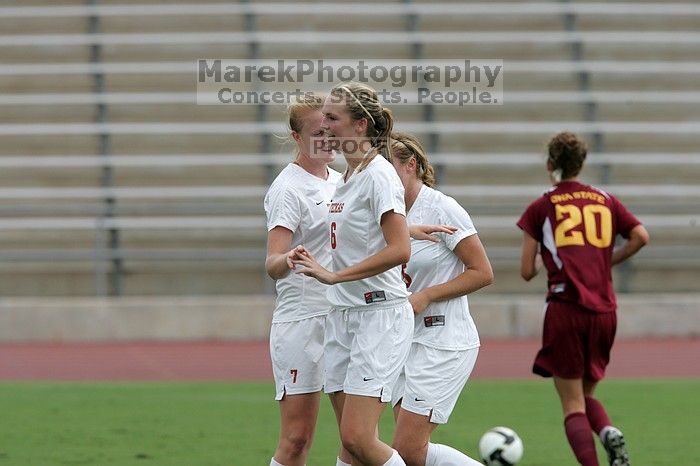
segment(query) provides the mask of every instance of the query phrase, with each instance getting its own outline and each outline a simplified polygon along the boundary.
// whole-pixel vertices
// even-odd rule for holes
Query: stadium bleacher
[[[0,8],[0,210],[0,296],[188,295],[271,292],[263,267],[265,237],[262,198],[271,178],[290,159],[291,147],[276,137],[286,133],[281,106],[198,106],[195,102],[195,61],[200,58],[359,58],[415,59],[492,58],[504,59],[504,106],[434,106],[431,114],[415,106],[395,106],[397,128],[419,134],[431,152],[443,190],[457,198],[473,216],[497,272],[490,293],[541,292],[541,284],[522,283],[518,275],[520,233],[513,224],[524,207],[547,186],[543,150],[547,137],[563,129],[585,134],[592,149],[583,179],[616,193],[650,228],[653,244],[618,272],[618,286],[622,291],[699,292],[700,263],[700,155],[700,3],[588,2],[388,2],[378,3],[324,2],[301,4],[258,2],[215,3],[99,1],[90,4],[61,0],[48,5],[38,0]]]

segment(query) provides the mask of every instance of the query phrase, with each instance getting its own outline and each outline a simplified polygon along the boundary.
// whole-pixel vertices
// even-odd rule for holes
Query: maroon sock
[[[594,441],[591,432],[591,427],[585,413],[579,412],[570,414],[566,417],[564,422],[566,435],[573,451],[579,463],[584,466],[599,466]]]
[[[585,404],[586,414],[593,431],[599,434],[604,427],[612,425],[605,409],[601,403],[597,399],[587,396],[585,399]]]

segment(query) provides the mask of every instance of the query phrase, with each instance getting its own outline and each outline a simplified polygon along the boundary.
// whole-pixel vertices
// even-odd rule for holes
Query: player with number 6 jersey
[[[377,423],[386,403],[391,400],[393,388],[410,350],[413,321],[407,291],[401,278],[401,265],[410,258],[410,239],[405,217],[404,191],[396,172],[386,158],[388,140],[393,124],[392,111],[383,107],[375,90],[358,83],[346,83],[333,89],[323,105],[324,122],[329,144],[338,144],[349,166],[338,184],[328,211],[329,231],[332,271],[323,267],[309,254],[300,252],[294,262],[299,272],[331,285],[327,295],[333,307],[327,318],[325,345],[326,372],[325,391],[330,394],[339,425],[341,440],[351,457],[339,457],[336,465],[360,464],[370,466],[405,466],[404,462],[396,451],[381,441],[376,435]]]
[[[535,359],[533,373],[552,378],[561,401],[567,438],[579,463],[586,466],[598,466],[591,430],[598,434],[607,452],[610,466],[630,465],[622,433],[613,426],[603,406],[593,395],[596,385],[604,376],[616,330],[616,300],[612,280],[612,267],[632,256],[648,242],[648,233],[634,215],[611,194],[577,180],[587,154],[586,143],[572,133],[564,132],[552,138],[548,146],[547,167],[553,186],[527,208],[517,223],[523,231],[521,274],[528,281],[538,273],[536,261],[538,250],[548,274],[547,304],[543,329],[542,346]],[[615,250],[615,238],[619,235],[628,240]]]

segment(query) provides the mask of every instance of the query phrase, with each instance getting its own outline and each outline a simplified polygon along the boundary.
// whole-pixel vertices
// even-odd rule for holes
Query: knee
[[[393,445],[393,448],[398,451],[399,454],[405,462],[407,466],[421,466],[425,464],[427,452],[427,444],[423,445],[416,445],[401,439],[396,439]]]
[[[293,458],[303,457],[310,448],[312,440],[312,434],[309,432],[293,432],[283,436],[281,446],[288,457]]]
[[[361,461],[365,457],[364,450],[369,447],[368,440],[364,434],[360,431],[347,428],[341,428],[341,441],[344,449],[351,453],[356,458]]]

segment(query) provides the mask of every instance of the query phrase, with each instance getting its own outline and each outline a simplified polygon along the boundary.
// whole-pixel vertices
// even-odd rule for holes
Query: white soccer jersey
[[[292,247],[303,244],[324,267],[329,267],[331,262],[328,240],[327,213],[329,204],[341,174],[329,168],[329,175],[326,181],[309,173],[298,165],[291,162],[277,177],[269,188],[264,201],[268,232],[279,225],[293,232]],[[272,323],[295,321],[309,317],[326,314],[331,307],[325,295],[327,286],[310,277],[291,271],[287,276],[276,281],[277,298]]]
[[[364,170],[351,176],[348,182],[339,181],[328,212],[333,270],[338,271],[358,263],[375,254],[386,246],[380,222],[383,214],[389,211],[405,215],[404,189],[393,166],[380,155],[376,155]],[[397,266],[377,275],[360,280],[336,284],[330,287],[327,294],[330,302],[336,308],[345,308],[369,305],[409,296],[401,277],[401,266]]]
[[[464,272],[464,263],[452,252],[461,240],[477,233],[468,213],[452,198],[427,186],[423,186],[407,216],[408,224],[432,224],[453,226],[459,229],[453,234],[435,233],[442,240],[437,243],[425,240],[411,240],[411,258],[405,269],[405,279],[409,285],[409,291],[416,292],[432,286],[444,283]],[[467,295],[449,300],[430,304],[425,311],[416,316],[413,341],[434,348],[448,350],[462,350],[478,347],[480,343],[478,334],[470,313]]]

